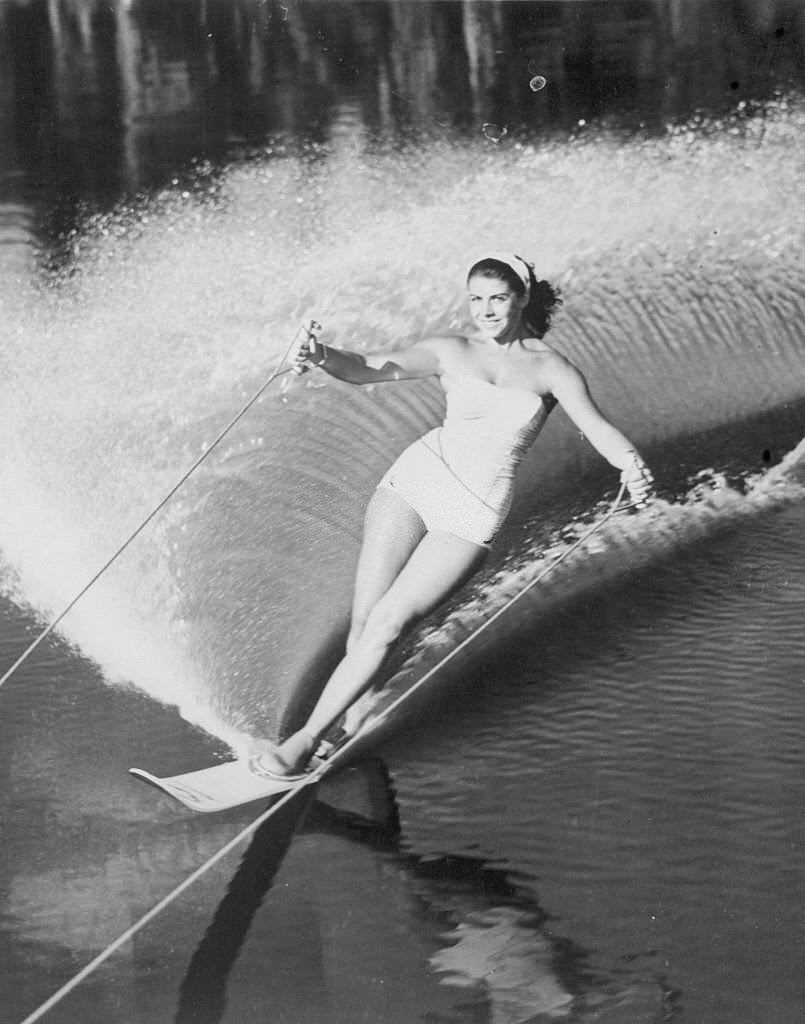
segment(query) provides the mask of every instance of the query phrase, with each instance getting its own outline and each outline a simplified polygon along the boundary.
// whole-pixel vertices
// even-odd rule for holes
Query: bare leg
[[[358,561],[353,597],[350,629],[346,645],[347,654],[353,650],[361,636],[368,616],[376,603],[388,590],[427,531],[419,515],[393,490],[382,487],[375,490],[368,504],[365,517],[362,545]],[[307,760],[319,741],[313,734],[307,735],[306,727],[284,742],[281,749],[290,763]],[[268,767],[281,771],[281,765],[276,763],[277,747],[273,742],[261,740],[252,745],[252,753],[264,759]]]
[[[346,645],[347,654],[352,651],[360,639],[368,617],[376,603],[387,591],[427,531],[419,515],[391,489],[381,487],[374,494],[367,509],[362,548],[358,562],[352,606],[350,629]],[[348,733],[355,732],[369,712],[378,695],[369,683],[362,695],[347,708],[344,720],[344,730]]]
[[[392,584],[427,531],[419,515],[393,490],[382,486],[375,491],[368,505],[365,518],[362,546],[358,561],[352,604],[350,629],[347,644],[348,652],[360,638],[371,610]]]
[[[429,532],[424,535],[392,582],[374,604],[352,642],[347,654],[331,677],[305,726],[279,746],[265,764],[272,770],[293,772],[303,767],[312,754],[320,738],[370,684],[394,643],[406,629],[437,607],[478,569],[486,556],[486,549],[454,535],[441,532]]]

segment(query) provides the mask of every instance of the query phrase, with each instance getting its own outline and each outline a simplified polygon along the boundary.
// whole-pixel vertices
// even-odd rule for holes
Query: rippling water
[[[657,475],[662,500],[644,514],[617,516],[440,673],[436,699],[367,764],[328,784],[295,838],[293,813],[222,864],[51,1014],[53,1020],[244,1020],[271,1010],[275,1020],[479,1021],[799,1021],[805,998],[801,977],[803,646],[804,413],[802,247],[802,104],[794,92],[723,116],[701,115],[652,135],[595,125],[568,138],[429,137],[390,149],[358,134],[330,150],[267,152],[94,217],[69,240],[70,259],[42,265],[23,243],[32,223],[20,213],[0,289],[3,314],[0,471],[4,649],[10,660],[76,592],[270,374],[302,319],[315,315],[328,342],[367,347],[463,323],[462,277],[470,254],[503,244],[529,255],[565,296],[551,339],[585,369],[601,406],[641,445]],[[0,689],[2,743],[4,1020],[17,1021],[245,824],[256,809],[194,819],[126,778],[137,761],[163,773],[203,764],[299,715],[339,649],[364,504],[383,468],[443,409],[432,382],[353,389],[311,374],[278,380],[152,526],[65,620],[63,630]],[[617,480],[558,412],[525,467],[512,518],[481,578],[408,642],[394,688],[423,673],[602,516]]]
[[[803,776],[800,738],[803,730],[801,610],[805,583],[801,569],[803,511],[799,504],[769,513],[711,540],[697,542],[653,570],[557,616],[511,656],[516,672],[503,665],[439,724],[438,756],[429,730],[418,741],[399,783],[407,838],[417,850],[467,850],[535,878],[543,901],[555,917],[547,927],[553,939],[572,941],[585,969],[623,984],[625,992],[654,983],[656,999],[678,977],[689,979],[677,994],[681,1020],[796,1020],[802,1005],[800,916]]]

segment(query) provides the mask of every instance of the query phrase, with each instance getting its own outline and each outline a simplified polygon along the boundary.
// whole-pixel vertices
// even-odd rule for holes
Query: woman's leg
[[[442,532],[425,533],[393,581],[376,601],[366,617],[361,630],[352,643],[350,649],[329,680],[306,725],[277,748],[274,757],[267,759],[267,767],[280,770],[297,771],[307,762],[321,737],[371,683],[393,645],[405,630],[437,607],[458,588],[480,567],[486,556],[486,549],[454,535]]]
[[[427,531],[418,513],[393,490],[386,487],[378,487],[370,498],[365,515],[362,543],[357,565],[353,596],[350,628],[346,646],[347,652],[352,650],[362,634],[367,617],[372,608],[387,591]],[[283,746],[286,756],[294,762],[305,753],[311,753],[317,743],[313,738],[307,739],[301,730],[294,734],[294,752],[289,751],[288,740]],[[251,748],[252,755],[264,758],[268,767],[281,771],[281,765],[275,763],[276,745],[268,740],[255,741]]]
[[[346,652],[353,651],[361,636],[369,614],[377,602],[387,591],[427,530],[419,515],[392,489],[380,486],[371,498],[366,513],[362,546],[357,567]],[[344,717],[343,728],[346,733],[355,732],[367,715],[377,697],[370,683],[359,698],[349,706]]]
[[[348,652],[360,638],[367,618],[375,604],[387,591],[427,531],[419,515],[392,489],[380,486],[372,496],[366,510],[362,544],[357,566],[347,647]]]

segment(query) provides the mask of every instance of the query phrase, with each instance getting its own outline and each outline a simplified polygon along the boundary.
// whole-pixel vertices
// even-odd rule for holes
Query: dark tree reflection
[[[198,161],[229,162],[277,138],[325,145],[346,133],[385,144],[415,138],[479,133],[485,121],[534,137],[598,120],[619,128],[653,130],[702,110],[718,114],[802,83],[805,10],[794,0],[599,0],[509,3],[492,0],[353,0],[115,0],[11,0],[0,7],[0,203],[31,192],[51,234],[67,230],[82,199],[96,207],[159,185]],[[545,88],[535,93],[528,84],[536,73],[547,79]]]

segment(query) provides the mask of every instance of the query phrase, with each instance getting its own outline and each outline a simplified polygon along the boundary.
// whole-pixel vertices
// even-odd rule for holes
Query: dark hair
[[[537,280],[532,268],[527,263],[530,280],[529,300],[523,310],[523,323],[538,338],[542,338],[550,327],[552,315],[556,309],[562,302],[560,291],[545,280]],[[522,297],[525,293],[525,287],[522,279],[508,263],[491,257],[482,259],[474,264],[467,275],[467,282],[474,276],[493,278],[505,281],[514,293]]]

